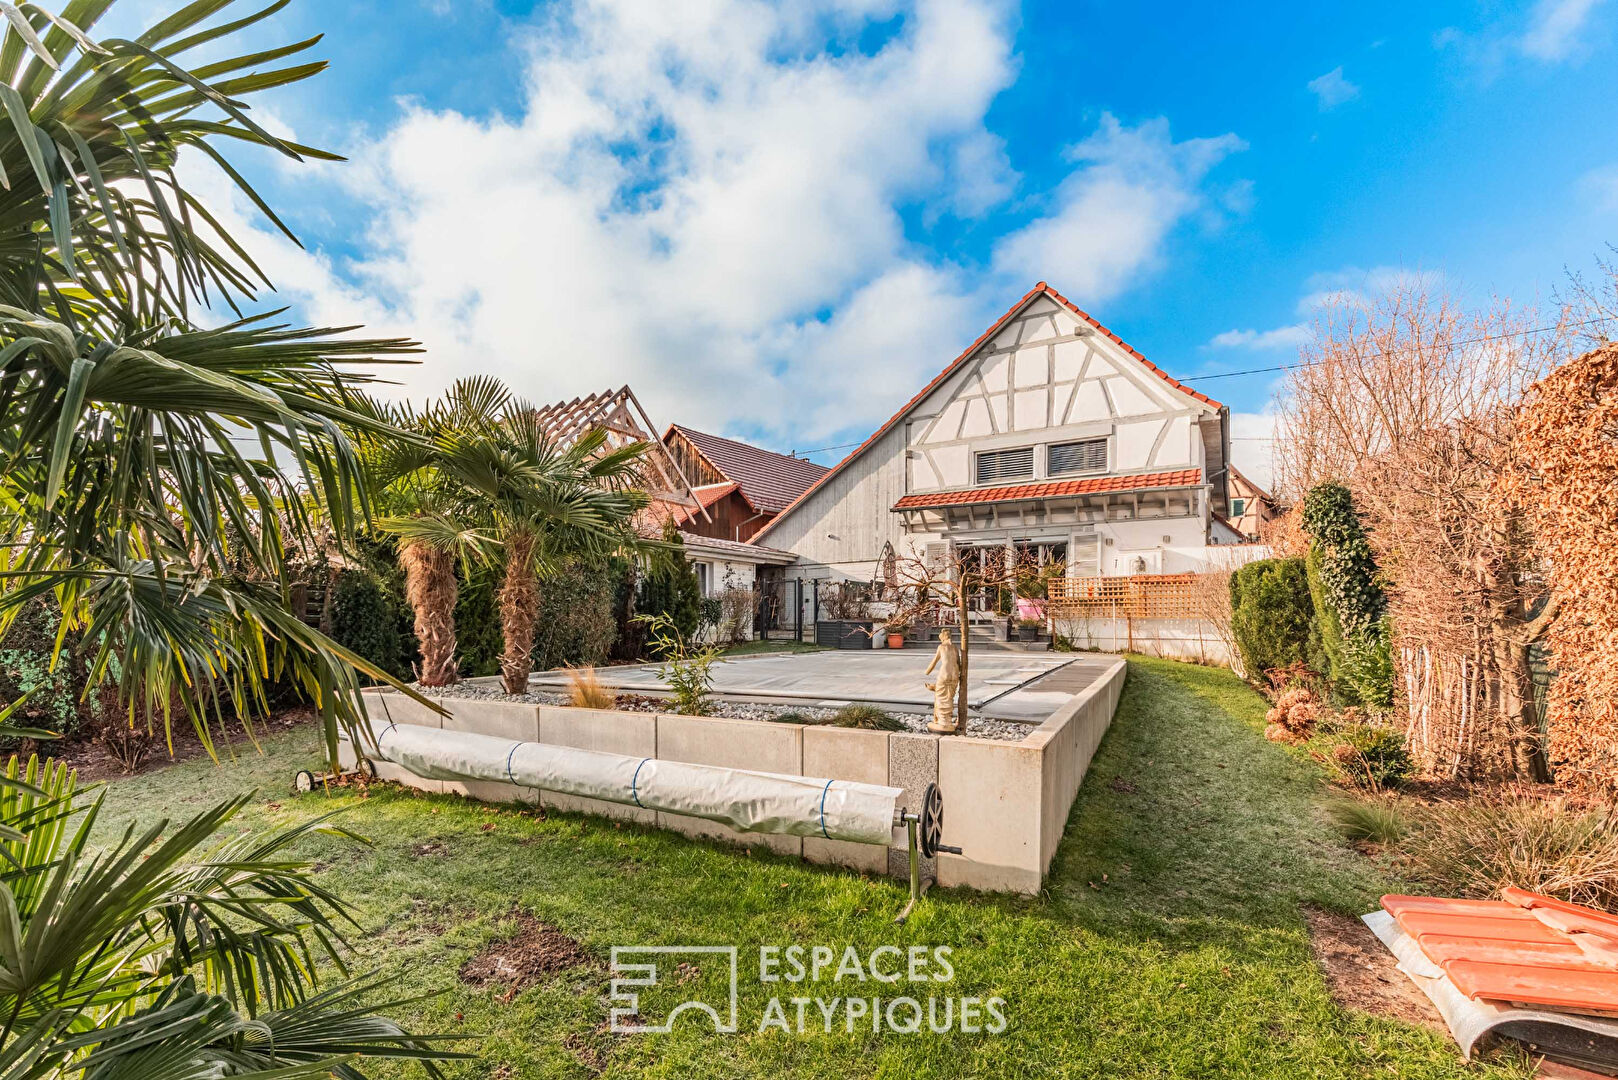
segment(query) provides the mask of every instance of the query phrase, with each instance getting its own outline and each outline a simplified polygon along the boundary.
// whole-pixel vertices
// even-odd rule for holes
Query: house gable
[[[1168,375],[1042,281],[887,422],[753,538],[790,546],[800,543],[855,551],[854,559],[888,530],[866,524],[871,504],[886,509],[911,491],[945,489],[970,484],[972,457],[978,450],[1108,434],[1109,471],[1137,471],[1196,466],[1212,479],[1224,466],[1224,406]],[[850,521],[846,502],[857,493],[859,505]],[[1222,505],[1224,484],[1214,486]],[[861,539],[850,544],[850,531]]]
[[[955,374],[914,405],[906,419],[910,491],[960,488],[974,483],[974,456],[985,451],[1076,442],[1106,446],[1097,472],[1122,473],[1194,467],[1204,464],[1198,420],[1215,412],[1214,406],[1163,378],[1128,349],[1043,292],[1025,303],[998,331],[957,366]],[[1042,450],[1034,459],[1037,476],[1055,475],[1055,464],[1047,474]]]

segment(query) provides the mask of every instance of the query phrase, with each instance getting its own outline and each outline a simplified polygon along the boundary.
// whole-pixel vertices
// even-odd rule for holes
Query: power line
[[[1447,345],[1446,352],[1465,345],[1503,340],[1562,329],[1569,329],[1612,320],[1613,316],[1604,316],[1569,324],[1553,324],[1505,334],[1483,336],[1455,341]],[[1323,359],[1276,366],[1215,373],[1187,377],[1179,381],[1194,382],[1291,370],[1298,368],[1318,365],[1326,361]],[[1379,358],[1395,355],[1395,349],[1373,354],[1366,358]]]
[[[862,444],[863,440],[848,443],[808,450],[799,451],[795,450],[789,452],[788,456],[799,456],[806,457],[813,454],[833,450],[851,448]]]
[[[1510,339],[1562,329],[1570,329],[1610,321],[1618,316],[1602,316],[1569,324],[1557,323],[1504,334],[1480,336],[1451,342],[1445,351],[1468,345]],[[1275,366],[1205,374],[1183,378],[1177,381],[1189,383],[1286,371],[1325,363],[1324,359]],[[859,446],[860,441],[802,451],[793,450],[787,455],[807,457],[817,453]],[[1268,437],[1233,437],[1233,441],[1274,441]],[[1380,358],[1395,355],[1395,349],[1373,354],[1366,358]]]

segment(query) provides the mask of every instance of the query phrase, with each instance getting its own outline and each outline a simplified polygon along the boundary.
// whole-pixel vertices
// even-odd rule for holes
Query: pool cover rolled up
[[[631,756],[405,724],[387,724],[375,732],[376,757],[428,779],[501,782],[713,821],[743,832],[772,833],[885,845],[890,842],[900,789],[851,781],[768,773]]]

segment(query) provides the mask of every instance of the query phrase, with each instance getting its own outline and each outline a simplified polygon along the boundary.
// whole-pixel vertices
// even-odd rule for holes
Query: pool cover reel
[[[500,782],[714,821],[741,832],[770,833],[889,845],[901,789],[849,781],[759,772],[624,755],[405,724],[387,724],[374,727],[375,756],[427,779]]]

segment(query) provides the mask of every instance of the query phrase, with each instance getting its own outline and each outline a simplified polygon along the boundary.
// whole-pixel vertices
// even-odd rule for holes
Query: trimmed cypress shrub
[[[1299,558],[1258,560],[1235,570],[1230,579],[1232,631],[1250,679],[1261,682],[1265,672],[1308,663],[1314,610],[1309,591],[1305,561]]]
[[[678,532],[671,527],[665,530],[662,541],[671,546],[654,551],[640,580],[636,606],[636,614],[651,617],[666,616],[683,639],[689,642],[695,639],[701,626],[702,614],[701,584],[685,553]]]
[[[1324,664],[1316,668],[1329,679],[1335,696],[1349,703],[1362,703],[1379,710],[1391,707],[1393,696],[1393,668],[1391,656],[1391,629],[1386,615],[1387,605],[1373,552],[1349,490],[1338,482],[1316,484],[1305,496],[1301,524],[1312,540],[1307,569],[1316,616],[1316,634]]]

